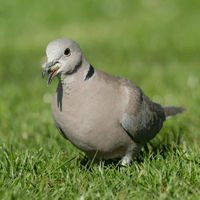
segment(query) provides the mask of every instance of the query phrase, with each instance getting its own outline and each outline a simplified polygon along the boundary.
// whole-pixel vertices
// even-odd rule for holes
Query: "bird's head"
[[[55,76],[65,74],[65,75],[74,73],[82,64],[83,60],[83,55],[81,50],[79,46],[74,40],[67,38],[61,38],[55,40],[48,44],[46,51],[47,58],[47,62],[46,62],[42,65],[43,71],[42,75],[43,79],[44,77],[48,72],[47,85],[48,87],[54,78]]]

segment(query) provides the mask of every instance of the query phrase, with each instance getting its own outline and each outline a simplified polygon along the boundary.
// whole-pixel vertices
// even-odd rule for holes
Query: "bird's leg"
[[[131,159],[132,161],[132,156],[127,156],[127,155],[123,157],[122,160],[121,166],[122,165],[123,166],[130,165]]]
[[[128,165],[129,166],[131,161],[133,157],[139,153],[142,147],[142,146],[141,144],[137,144],[133,146],[128,150],[128,151],[124,157],[122,157],[121,164],[122,167],[120,167],[120,172],[122,173],[124,167]]]
[[[124,167],[128,165],[129,166],[132,159],[132,155],[126,155],[122,158],[121,162],[120,173],[122,173],[124,169]]]

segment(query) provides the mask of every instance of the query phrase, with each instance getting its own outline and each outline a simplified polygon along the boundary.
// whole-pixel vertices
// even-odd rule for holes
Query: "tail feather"
[[[180,107],[165,106],[161,107],[163,108],[165,115],[166,119],[168,119],[174,116],[175,116],[175,115],[187,110],[186,108]]]

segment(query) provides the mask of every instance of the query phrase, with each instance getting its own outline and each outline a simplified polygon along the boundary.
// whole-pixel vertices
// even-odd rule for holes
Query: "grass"
[[[156,0],[130,1],[123,2],[119,0],[97,1],[68,1],[60,0],[55,3],[51,1],[34,2],[7,0],[1,3],[0,26],[1,41],[0,46],[0,184],[0,199],[121,199],[200,199],[200,159],[199,152],[200,130],[200,85],[199,81],[200,67],[200,26],[199,1],[160,1]],[[41,65],[45,60],[45,47],[52,40],[61,37],[68,37],[77,41],[80,45],[86,58],[94,67],[112,74],[125,77],[137,83],[151,99],[163,105],[182,106],[189,108],[187,112],[166,121],[162,130],[154,139],[143,148],[141,154],[135,157],[130,167],[125,168],[123,173],[119,173],[119,163],[117,159],[113,162],[109,161],[102,162],[102,175],[95,166],[88,169],[88,164],[84,154],[67,141],[63,139],[54,126],[51,114],[50,105],[51,98],[56,88],[57,80],[53,81],[50,87],[46,88],[46,80],[41,79]]]

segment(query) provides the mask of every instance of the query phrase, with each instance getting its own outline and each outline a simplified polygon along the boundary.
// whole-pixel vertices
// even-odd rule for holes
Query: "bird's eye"
[[[70,53],[70,49],[68,48],[66,48],[64,52],[65,55],[69,55]]]

